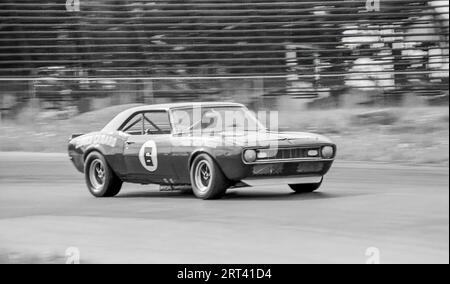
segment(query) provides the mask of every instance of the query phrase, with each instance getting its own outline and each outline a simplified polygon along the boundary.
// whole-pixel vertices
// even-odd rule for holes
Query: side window
[[[147,112],[143,114],[144,118],[144,133],[148,135],[159,134],[170,134],[171,132],[171,127],[168,113],[164,111],[160,111],[162,112]]]
[[[141,114],[137,114],[133,116],[123,128],[122,126],[122,131],[128,134],[133,135],[142,135],[143,133],[143,115]]]

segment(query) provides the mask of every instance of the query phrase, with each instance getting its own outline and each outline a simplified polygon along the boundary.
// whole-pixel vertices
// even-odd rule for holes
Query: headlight
[[[244,158],[245,162],[251,163],[256,161],[257,157],[257,154],[255,150],[246,150],[244,153]]]
[[[325,146],[324,148],[323,146],[321,153],[322,153],[322,157],[325,159],[329,159],[333,158],[335,153],[334,152],[334,148],[331,146]]]

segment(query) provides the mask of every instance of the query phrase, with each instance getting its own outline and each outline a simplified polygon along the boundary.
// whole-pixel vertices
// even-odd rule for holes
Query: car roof
[[[187,103],[175,103],[165,104],[145,105],[131,108],[124,111],[120,113],[114,118],[104,127],[102,131],[107,132],[112,132],[116,130],[132,115],[138,112],[153,111],[167,111],[177,109],[193,108],[204,107],[244,107],[244,105],[236,103],[228,102],[191,102]]]
[[[174,103],[162,104],[148,105],[136,107],[132,108],[126,111],[136,112],[134,111],[156,110],[168,110],[180,108],[204,107],[209,107],[238,106],[244,106],[241,104],[229,102],[189,102],[187,103]]]

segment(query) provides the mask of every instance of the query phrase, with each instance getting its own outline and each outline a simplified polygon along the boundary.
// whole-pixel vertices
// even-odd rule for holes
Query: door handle
[[[126,141],[127,146],[128,145],[132,145],[136,143],[137,142],[130,141]]]

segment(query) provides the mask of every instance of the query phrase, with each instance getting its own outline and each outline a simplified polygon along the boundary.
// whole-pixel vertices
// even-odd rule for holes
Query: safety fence
[[[399,104],[412,95],[437,105],[448,101],[449,48],[449,22],[448,1],[402,0],[281,1],[269,0],[108,0],[1,0],[0,5],[0,107],[4,111],[13,111],[31,105],[40,109],[64,109],[72,107],[81,112],[113,104],[139,102],[143,103],[184,100],[236,100],[251,103],[259,103],[285,96],[307,100],[309,104],[321,106],[339,106],[350,93],[361,96],[360,104]]]

